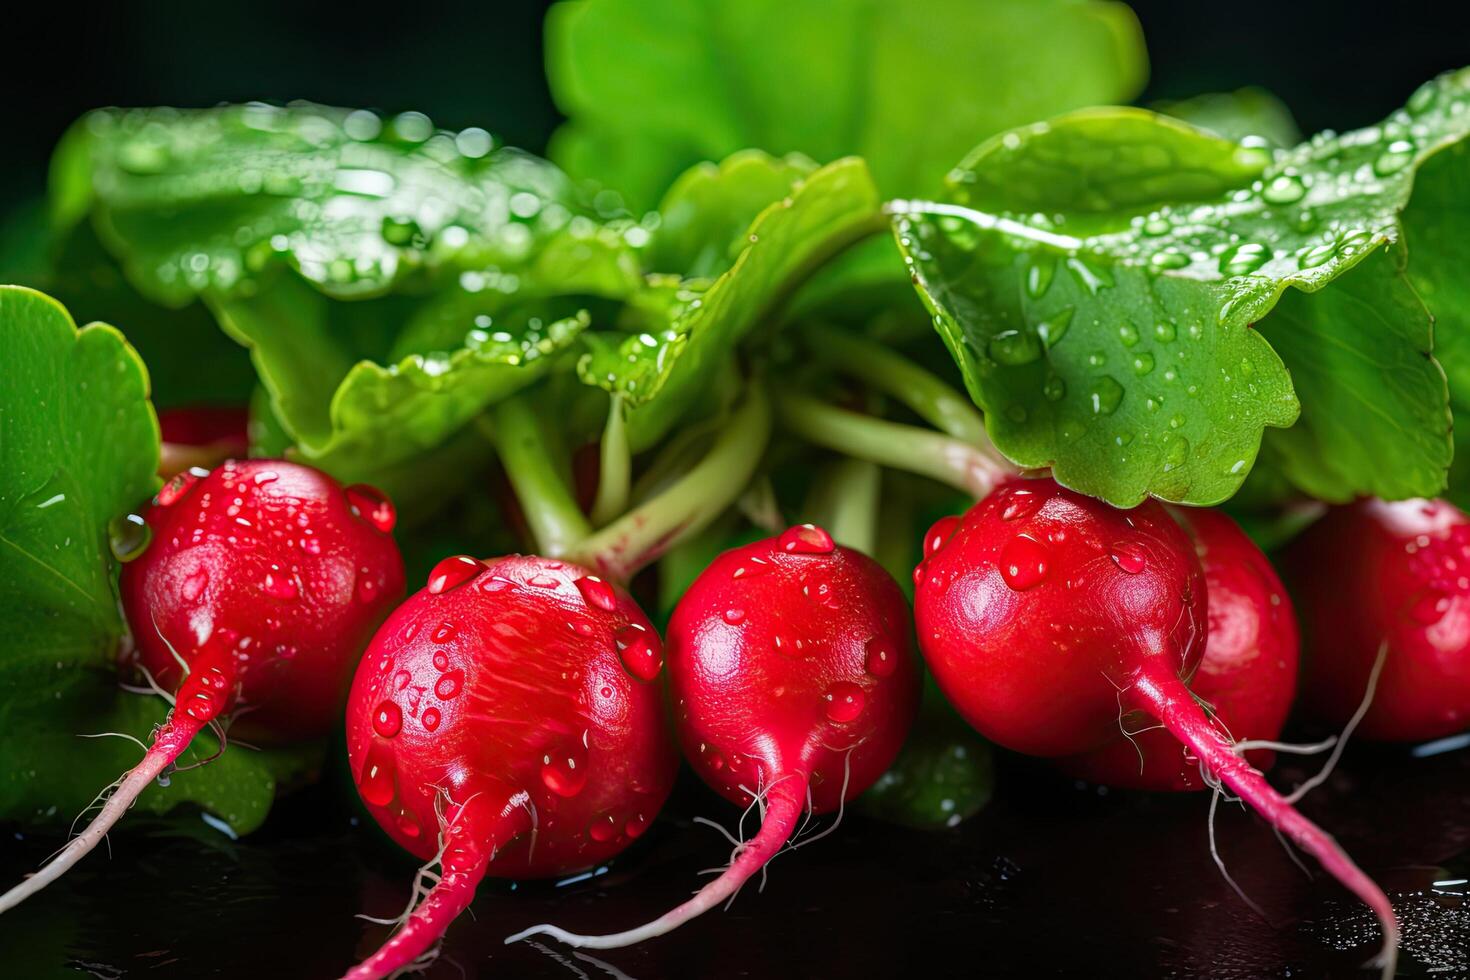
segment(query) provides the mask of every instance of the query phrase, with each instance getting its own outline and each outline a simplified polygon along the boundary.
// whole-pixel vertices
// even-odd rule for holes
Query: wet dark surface
[[[1164,797],[1113,793],[1076,785],[1022,759],[1002,762],[996,803],[957,830],[924,834],[849,815],[839,832],[774,862],[764,894],[748,888],[728,912],[708,915],[676,934],[633,949],[582,954],[554,943],[502,946],[502,936],[545,919],[588,932],[623,928],[652,917],[696,887],[699,870],[725,861],[729,844],[688,818],[702,813],[732,825],[737,813],[685,777],[665,816],[632,851],[590,879],[565,884],[486,882],[470,917],[459,920],[427,977],[880,977],[918,973],[992,976],[1354,977],[1377,944],[1373,919],[1333,884],[1304,877],[1263,824],[1234,806],[1222,806],[1217,827],[1221,853],[1237,882],[1271,917],[1259,918],[1231,891],[1208,854],[1206,796]],[[350,788],[332,780],[281,802],[264,831],[234,844],[193,817],[134,824],[113,837],[112,858],[96,854],[57,886],[0,919],[0,974],[9,977],[335,977],[384,938],[386,930],[354,916],[398,914],[415,868],[369,827],[358,825]],[[1417,758],[1409,750],[1358,747],[1305,806],[1388,889],[1405,923],[1401,976],[1470,977],[1470,773],[1470,748]],[[56,841],[7,836],[0,865],[7,883],[45,856]],[[1277,785],[1289,785],[1307,771],[1294,763],[1275,772]]]

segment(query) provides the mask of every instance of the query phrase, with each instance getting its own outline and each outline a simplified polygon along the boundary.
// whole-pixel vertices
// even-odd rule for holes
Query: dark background
[[[445,127],[483,126],[513,144],[539,151],[558,120],[542,71],[541,19],[547,4],[538,2],[416,3],[381,12],[372,4],[343,7],[279,0],[228,3],[182,2],[120,3],[94,12],[55,2],[6,12],[0,65],[9,116],[0,133],[0,209],[43,192],[49,151],[66,126],[87,109],[108,105],[206,106],[223,101],[306,99],[345,106],[424,111]],[[1470,63],[1470,4],[1459,0],[1393,3],[1371,1],[1233,0],[1223,3],[1141,0],[1132,4],[1143,26],[1153,68],[1144,102],[1260,84],[1287,101],[1304,132],[1367,125],[1397,108],[1417,85],[1441,71]]]

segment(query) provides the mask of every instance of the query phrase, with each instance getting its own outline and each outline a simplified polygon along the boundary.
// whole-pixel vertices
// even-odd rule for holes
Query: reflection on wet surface
[[[585,953],[551,943],[500,944],[505,935],[542,920],[593,933],[647,921],[700,884],[699,871],[726,859],[729,843],[689,819],[702,814],[733,824],[738,812],[684,778],[666,815],[614,865],[562,882],[486,882],[470,916],[456,923],[428,977],[871,977],[903,974],[924,958],[953,964],[953,972],[997,977],[1058,975],[1199,977],[1355,976],[1378,944],[1371,915],[1331,882],[1303,876],[1265,826],[1237,806],[1221,806],[1218,827],[1221,852],[1237,882],[1275,921],[1262,920],[1234,895],[1209,858],[1205,822],[1208,798],[1120,794],[1074,784],[1019,759],[1003,759],[995,804],[955,830],[922,834],[849,814],[840,832],[775,862],[764,894],[748,887],[728,913],[709,915],[674,935],[631,949]],[[111,861],[101,852],[47,892],[0,919],[5,976],[36,978],[334,977],[384,939],[387,930],[355,916],[396,916],[406,900],[415,865],[358,817],[350,785],[341,777],[282,802],[264,831],[234,843],[196,816],[152,822],[138,814],[113,840]],[[1304,805],[1390,892],[1404,924],[1403,976],[1468,976],[1470,970],[1470,753],[1463,746],[1433,754],[1358,746]],[[6,882],[44,858],[56,841],[7,836],[0,863]],[[1275,774],[1277,785],[1289,785],[1309,772],[1295,763]]]

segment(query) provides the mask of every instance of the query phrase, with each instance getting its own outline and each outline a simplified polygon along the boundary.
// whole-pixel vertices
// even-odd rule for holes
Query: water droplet
[[[412,814],[405,810],[398,814],[396,822],[398,828],[403,835],[410,838],[417,838],[422,832],[420,827],[417,821]]]
[[[1131,347],[1137,344],[1140,338],[1139,332],[1133,324],[1125,322],[1118,327],[1117,332],[1121,343],[1126,347]]]
[[[1008,522],[1029,517],[1041,504],[1043,499],[1028,489],[1016,489],[1011,491],[1007,497],[1000,516],[1003,520]]]
[[[1033,298],[1039,298],[1045,295],[1053,280],[1056,266],[1055,259],[1048,257],[1035,260],[1029,266],[1027,271],[1026,284],[1027,293]]]
[[[446,643],[452,640],[457,634],[457,627],[453,624],[445,622],[435,628],[431,635],[431,639],[436,643]]]
[[[987,346],[989,356],[997,363],[1009,366],[1018,366],[1033,362],[1039,358],[1041,351],[1041,345],[1038,339],[1028,331],[1020,330],[1006,330],[993,335]]]
[[[263,470],[256,473],[253,478],[253,482],[258,486],[263,486],[278,480],[279,476],[277,472],[273,470]]]
[[[487,569],[486,565],[477,559],[467,555],[457,555],[439,561],[430,572],[427,585],[427,592],[437,595],[449,591],[471,580]]]
[[[802,524],[790,528],[781,534],[777,542],[778,549],[789,554],[828,554],[834,550],[835,545],[829,534],[823,529],[812,524]]]
[[[433,654],[432,661],[435,668],[441,672],[446,671],[449,667],[449,658],[446,652],[439,650]]]
[[[1022,534],[1010,539],[1003,547],[1000,554],[1000,571],[1008,586],[1017,591],[1024,591],[1035,587],[1045,580],[1049,567],[1049,555],[1044,545],[1028,535]]]
[[[384,534],[391,532],[396,524],[396,511],[386,495],[376,488],[366,484],[356,484],[345,488],[348,503],[354,514],[363,518]]]
[[[436,696],[443,700],[449,700],[456,696],[462,688],[464,679],[463,671],[456,669],[443,674],[438,678],[434,689]]]
[[[371,604],[377,597],[379,584],[377,580],[369,575],[362,575],[357,580],[355,592],[357,600],[365,604]]]
[[[632,839],[636,839],[642,835],[648,828],[649,822],[646,816],[639,812],[629,819],[625,825],[624,830],[625,835]]]
[[[760,558],[752,557],[747,564],[743,564],[732,573],[732,578],[737,579],[756,577],[769,571],[770,567],[768,562]]]
[[[436,707],[429,707],[422,712],[421,719],[421,723],[426,730],[431,732],[437,729],[441,720],[441,713]]]
[[[1176,329],[1173,323],[1166,322],[1160,322],[1154,325],[1154,334],[1156,339],[1164,343],[1169,343],[1174,341],[1176,337]]]
[[[300,590],[294,578],[274,564],[264,577],[262,584],[262,589],[267,595],[280,600],[291,600],[297,598]]]
[[[879,678],[891,676],[896,669],[898,661],[896,649],[888,639],[881,635],[875,635],[865,645],[865,669],[869,674]]]
[[[960,517],[950,515],[938,519],[927,531],[924,538],[923,553],[926,558],[938,552],[949,540],[953,535],[960,523]]]
[[[302,537],[299,541],[299,545],[304,553],[315,556],[321,554],[321,542],[315,537]]]
[[[559,583],[557,579],[551,576],[545,575],[537,575],[528,580],[528,584],[536,588],[556,589]]]
[[[1048,349],[1055,347],[1066,334],[1071,321],[1075,313],[1075,308],[1067,307],[1036,325],[1037,334]]]
[[[411,679],[411,673],[406,670],[400,670],[394,675],[393,682],[394,689],[400,691],[407,687]]]
[[[1153,355],[1147,352],[1141,352],[1133,356],[1131,363],[1134,373],[1139,376],[1143,376],[1148,374],[1155,368],[1155,361]]]
[[[390,700],[385,700],[378,705],[374,713],[372,722],[374,730],[379,736],[386,738],[392,738],[400,731],[402,724],[402,715],[401,710],[397,704]]]
[[[1165,464],[1163,468],[1165,472],[1169,472],[1183,465],[1187,461],[1190,447],[1188,440],[1181,436],[1174,436],[1168,440],[1165,446]]]
[[[1268,181],[1262,191],[1262,198],[1270,204],[1288,204],[1299,200],[1305,195],[1305,187],[1303,183],[1298,177],[1286,173],[1275,177]]]
[[[746,614],[744,610],[736,607],[726,608],[722,615],[723,620],[728,624],[733,625],[737,625],[745,619]]]
[[[1093,414],[1098,415],[1111,415],[1118,407],[1124,395],[1124,388],[1115,380],[1111,376],[1103,375],[1094,380],[1088,393],[1088,398]]]
[[[657,677],[662,665],[662,653],[661,644],[656,634],[636,623],[630,623],[617,632],[615,640],[623,664],[634,677],[644,682],[651,682]]]
[[[822,697],[826,703],[825,711],[829,720],[838,723],[847,723],[855,720],[861,715],[866,703],[866,697],[861,687],[851,682],[839,681],[831,685]]]
[[[1176,249],[1167,248],[1153,254],[1149,261],[1153,268],[1164,271],[1178,269],[1189,265],[1190,261],[1188,257]]]
[[[199,477],[191,472],[186,471],[176,475],[167,482],[159,491],[156,498],[159,505],[164,506],[170,506],[184,496],[198,481]]]
[[[575,756],[544,756],[541,771],[541,777],[544,785],[553,792],[565,798],[574,797],[582,791],[587,781],[586,762],[580,762]]]
[[[614,612],[617,608],[617,597],[611,585],[604,580],[596,576],[586,576],[577,580],[576,585],[584,600],[591,606],[607,612]]]
[[[1142,228],[1143,234],[1153,237],[1161,236],[1168,233],[1172,228],[1171,223],[1165,218],[1159,215],[1154,215],[1149,218],[1143,223]]]
[[[363,801],[372,806],[383,807],[392,801],[396,790],[395,782],[396,768],[391,751],[382,743],[374,742],[369,749],[361,778],[358,785]]]
[[[1373,163],[1373,170],[1377,175],[1385,177],[1396,173],[1404,169],[1413,159],[1415,148],[1411,141],[1397,140],[1390,144],[1386,149]]]
[[[1113,285],[1113,281],[1111,275],[1106,268],[1089,264],[1081,258],[1076,256],[1066,259],[1067,267],[1077,281],[1092,295],[1097,295],[1100,291]]]
[[[1044,397],[1053,402],[1061,400],[1066,395],[1066,383],[1059,375],[1052,374],[1044,381],[1042,390]]]
[[[605,843],[615,838],[618,832],[618,827],[614,817],[609,811],[594,818],[588,829],[588,835],[594,842]]]
[[[1416,599],[1409,607],[1409,615],[1416,622],[1425,626],[1430,626],[1440,621],[1449,610],[1451,603],[1449,596],[1437,590],[1429,590]]]
[[[1146,563],[1146,555],[1140,546],[1130,543],[1125,543],[1114,547],[1110,553],[1110,557],[1121,570],[1130,575],[1136,575],[1144,570]]]
[[[1222,273],[1229,276],[1247,275],[1259,269],[1271,259],[1271,249],[1259,243],[1247,242],[1239,245],[1223,253],[1219,259],[1219,268]]]
[[[136,514],[128,514],[112,521],[109,525],[109,545],[113,555],[120,562],[129,562],[141,556],[152,540],[152,530],[143,517]]]

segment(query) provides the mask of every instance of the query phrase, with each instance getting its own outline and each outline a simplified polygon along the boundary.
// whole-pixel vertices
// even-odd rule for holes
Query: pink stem
[[[805,809],[808,776],[794,774],[773,783],[768,794],[764,819],[756,836],[742,846],[729,867],[716,879],[705,886],[690,899],[662,916],[636,928],[613,934],[596,936],[571,933],[550,924],[537,925],[506,938],[507,944],[541,933],[574,947],[603,949],[624,947],[666,934],[732,897],[746,881],[775,856],[792,835]]]
[[[0,912],[7,911],[55,881],[96,847],[142,793],[189,745],[201,728],[233,702],[230,676],[227,669],[211,671],[206,679],[197,668],[181,685],[174,708],[140,763],[125,775],[115,791],[108,797],[102,809],[86,828],[40,869],[0,897]],[[218,690],[218,694],[205,693]]]
[[[485,875],[498,847],[530,827],[530,819],[519,802],[504,806],[493,816],[471,802],[461,806],[451,806],[444,815],[449,840],[440,857],[441,877],[398,930],[377,951],[347,972],[341,980],[376,980],[412,966],[442,937],[450,925],[472,902],[478,885]],[[482,832],[486,823],[491,827],[489,835]]]
[[[1400,930],[1390,901],[1378,885],[1362,871],[1331,836],[1296,810],[1235,748],[1232,742],[1217,729],[1180,679],[1166,666],[1152,665],[1140,671],[1127,695],[1137,706],[1155,717],[1200,760],[1204,767],[1251,806],[1274,827],[1284,833],[1303,850],[1315,856],[1325,869],[1337,880],[1372,909],[1380,922],[1384,938],[1383,949],[1375,964],[1382,967],[1384,978],[1394,974]]]

